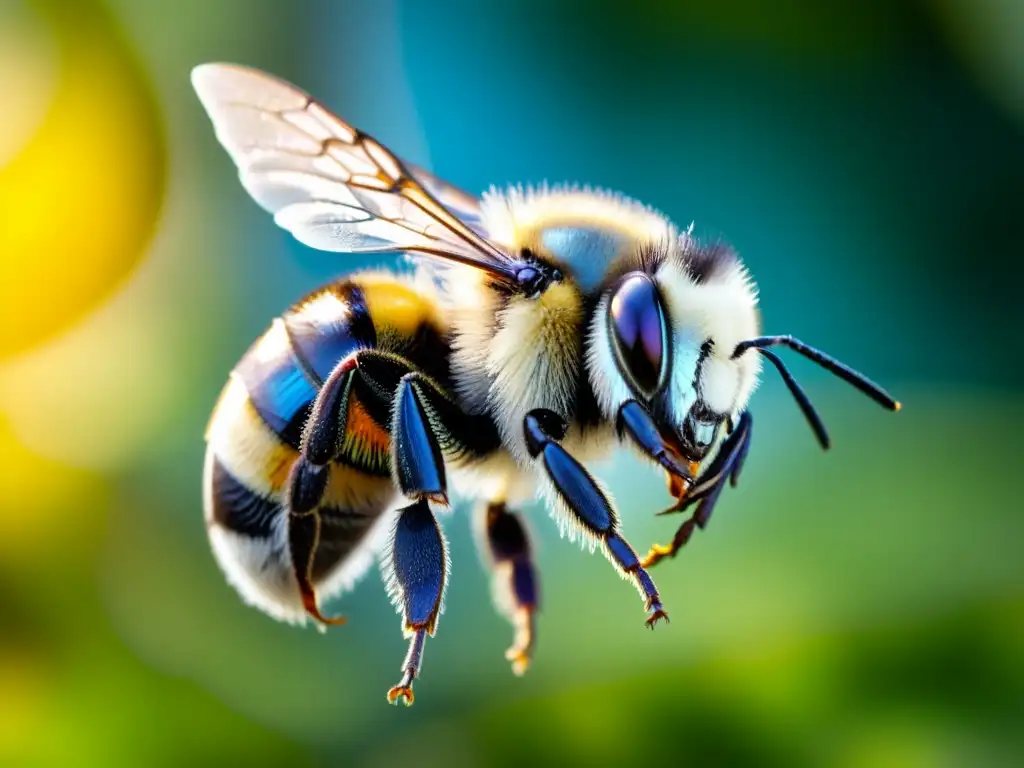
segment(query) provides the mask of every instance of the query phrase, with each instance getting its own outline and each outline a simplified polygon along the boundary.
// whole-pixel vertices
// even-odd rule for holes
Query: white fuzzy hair
[[[699,385],[701,398],[715,413],[734,415],[744,409],[756,386],[761,363],[758,355],[746,355],[733,360],[733,351],[740,342],[757,336],[759,332],[756,287],[739,259],[719,266],[703,281],[698,281],[690,273],[682,259],[668,258],[660,267],[654,277],[662,292],[671,321],[676,353],[672,376],[672,386],[677,396],[671,400],[682,405],[692,391],[696,360],[691,364],[679,364],[690,356],[694,343],[699,347],[706,340],[713,342],[710,353],[703,365]],[[676,412],[679,419],[685,414]]]
[[[247,536],[227,529],[213,520],[212,483],[210,479],[216,455],[209,447],[204,465],[204,508],[210,544],[216,560],[229,584],[234,587],[244,602],[260,610],[275,619],[297,625],[305,625],[310,619],[303,606],[288,544],[287,515],[283,510],[273,519],[271,534],[265,538]],[[316,586],[317,598],[321,604],[352,589],[368,571],[376,556],[387,543],[387,533],[393,512],[386,512],[375,521],[358,545],[342,559]]]
[[[533,245],[539,233],[546,229],[567,224],[574,226],[595,226],[616,230],[625,234],[632,240],[664,240],[674,238],[674,228],[669,219],[652,207],[613,191],[572,184],[542,184],[535,187],[517,186],[506,189],[490,188],[481,199],[481,213],[491,239],[505,247],[514,248]]]

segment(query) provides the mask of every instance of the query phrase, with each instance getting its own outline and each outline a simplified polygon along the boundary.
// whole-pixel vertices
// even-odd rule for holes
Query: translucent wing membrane
[[[486,239],[488,235],[486,228],[483,224],[479,199],[439,178],[433,174],[411,163],[406,162],[405,166],[408,172],[422,185],[425,190],[439,202],[452,214],[482,238]]]
[[[193,69],[192,83],[213,123],[217,137],[238,167],[240,180],[251,196],[300,241],[319,250],[356,253],[400,251],[475,266],[508,281],[516,274],[511,259],[485,238],[477,200],[421,169],[406,164],[372,138],[345,123],[298,88],[256,70],[225,64],[205,64]]]

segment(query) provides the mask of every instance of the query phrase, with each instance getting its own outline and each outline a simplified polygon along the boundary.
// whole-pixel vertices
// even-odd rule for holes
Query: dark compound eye
[[[658,293],[650,277],[642,272],[628,274],[621,282],[612,297],[609,308],[614,345],[621,367],[634,383],[648,398],[653,396],[660,387],[664,374],[667,340],[667,328],[665,316]]]

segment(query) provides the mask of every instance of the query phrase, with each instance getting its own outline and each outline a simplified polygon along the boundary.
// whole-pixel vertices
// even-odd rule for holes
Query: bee
[[[377,559],[410,644],[398,683],[387,692],[388,702],[412,704],[426,637],[435,633],[450,569],[448,548],[436,513],[449,505],[450,490],[477,503],[474,519],[498,607],[514,625],[514,642],[506,655],[517,675],[525,672],[534,652],[540,583],[519,506],[540,492],[564,534],[601,549],[616,570],[639,590],[649,627],[669,618],[649,568],[680,551],[695,529],[706,526],[725,484],[736,484],[751,443],[752,419],[748,405],[765,359],[778,371],[824,448],[830,439],[812,404],[773,348],[785,347],[817,363],[891,411],[901,405],[860,373],[788,335],[761,335],[755,284],[734,249],[722,243],[704,244],[657,211],[618,194],[569,186],[491,190],[478,199],[399,158],[373,138],[344,122],[302,90],[261,72],[231,64],[204,64],[193,70],[192,83],[249,195],[302,243],[327,252],[405,254],[413,268],[405,273],[365,272],[346,275],[304,297],[273,322],[233,369],[209,422],[203,482],[205,521],[215,559],[243,600],[279,620],[327,627],[346,620],[322,613],[321,603],[351,587]],[[692,510],[667,546],[654,545],[642,558],[623,535],[611,494],[581,463],[606,454],[620,443],[629,444],[666,475],[675,514]]]

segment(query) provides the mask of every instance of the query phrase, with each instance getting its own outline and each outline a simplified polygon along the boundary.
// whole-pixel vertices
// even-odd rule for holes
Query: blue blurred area
[[[707,237],[728,239],[739,248],[762,287],[767,328],[805,335],[887,378],[912,377],[1015,386],[1021,374],[1016,356],[1007,354],[1001,330],[1024,325],[1016,294],[1022,271],[1017,226],[1024,211],[1024,196],[1006,193],[1024,185],[1024,152],[1019,125],[999,112],[956,65],[924,11],[896,4],[839,2],[826,11],[811,3],[789,3],[789,14],[736,1],[701,13],[700,5],[598,3],[490,5],[465,3],[403,4],[400,17],[409,77],[435,169],[475,191],[493,184],[570,180],[615,189],[653,205]],[[885,328],[884,339],[861,332],[868,325]],[[741,24],[728,6],[753,17]]]
[[[1024,425],[1020,356],[1024,145],[1024,17],[1013,0],[759,4],[750,0],[538,2],[162,2],[33,0],[18,5],[44,31],[28,45],[25,17],[0,13],[0,74],[40,75],[11,97],[46,92],[53,65],[83,14],[97,16],[89,38],[133,78],[99,75],[87,84],[124,109],[105,129],[123,143],[157,120],[166,135],[148,135],[163,208],[121,210],[124,222],[156,233],[95,298],[95,311],[0,365],[0,761],[14,765],[280,764],[419,765],[619,764],[644,760],[710,765],[861,766],[1019,765],[1024,757],[1024,569],[1017,430]],[[797,335],[865,371],[904,400],[905,412],[887,415],[808,362],[791,363],[830,426],[836,447],[822,456],[780,381],[770,374],[754,398],[755,442],[740,488],[727,491],[713,521],[679,556],[654,571],[674,623],[646,633],[634,591],[603,561],[561,540],[540,504],[528,510],[538,545],[544,603],[536,663],[524,679],[513,678],[502,655],[512,631],[494,612],[463,507],[443,519],[453,561],[446,612],[428,645],[416,705],[406,712],[385,705],[407,644],[375,570],[336,606],[351,622],[324,635],[280,625],[242,604],[212,561],[203,527],[199,486],[204,427],[230,368],[275,315],[304,293],[347,269],[392,262],[313,252],[294,241],[245,195],[187,81],[190,67],[214,59],[251,64],[295,82],[402,156],[477,194],[493,184],[572,181],[619,190],[738,248],[759,283],[766,330]],[[678,520],[652,516],[669,501],[658,476],[623,454],[595,467],[617,496],[627,535],[638,549],[670,537]],[[41,170],[31,198],[12,192],[0,164],[0,194],[24,204],[8,213],[11,226],[52,188]],[[78,198],[95,202],[74,145],[59,156]],[[142,189],[140,182],[112,160],[109,187]],[[13,249],[0,264],[33,291]],[[0,163],[26,150],[0,131]],[[39,240],[38,258],[63,254],[61,241]],[[119,229],[112,213],[81,241]],[[83,90],[71,110],[101,98]],[[134,77],[152,93],[125,90]]]

